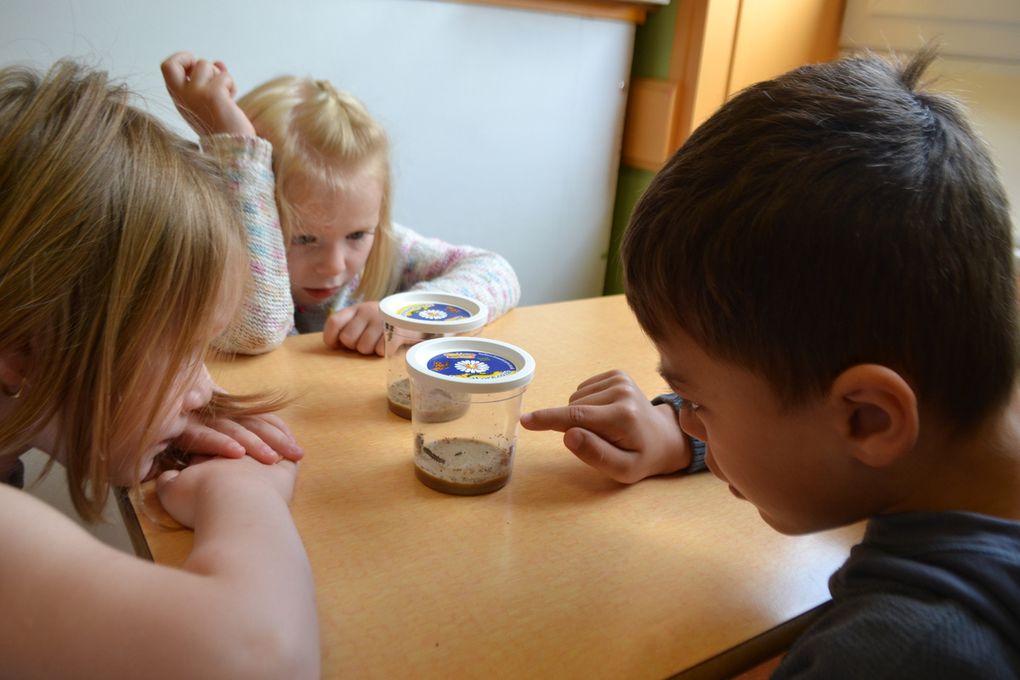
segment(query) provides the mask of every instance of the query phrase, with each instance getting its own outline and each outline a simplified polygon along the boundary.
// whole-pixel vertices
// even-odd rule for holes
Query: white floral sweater
[[[251,279],[237,317],[214,344],[223,351],[246,354],[264,353],[278,346],[289,333],[320,331],[330,313],[362,301],[354,295],[361,277],[355,276],[334,297],[315,307],[295,306],[291,297],[286,255],[275,198],[275,178],[271,166],[272,146],[264,139],[235,135],[215,135],[201,139],[203,150],[217,158],[224,167],[231,187],[237,196],[247,229]],[[426,238],[405,227],[393,223],[393,234],[398,246],[400,274],[396,292],[411,290],[434,290],[473,297],[487,304],[490,321],[512,309],[519,302],[520,288],[516,274],[507,261],[498,254],[470,246],[455,246],[433,238]]]

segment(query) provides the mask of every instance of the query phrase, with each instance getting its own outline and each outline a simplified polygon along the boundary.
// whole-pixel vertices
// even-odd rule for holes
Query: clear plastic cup
[[[384,319],[384,335],[387,370],[386,390],[389,410],[404,418],[411,419],[411,390],[404,358],[408,348],[424,340],[476,333],[486,323],[488,312],[486,305],[479,301],[469,297],[430,291],[414,291],[390,295],[379,302],[379,307]]]
[[[460,495],[475,495],[493,492],[505,486],[510,478],[516,451],[517,429],[524,393],[534,374],[535,362],[527,352],[507,343],[482,338],[450,337],[421,342],[408,350],[405,357],[412,390],[412,422],[415,472],[419,480],[429,487],[442,492]]]

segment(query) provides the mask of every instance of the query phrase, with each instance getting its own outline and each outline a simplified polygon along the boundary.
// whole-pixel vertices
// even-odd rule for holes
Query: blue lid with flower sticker
[[[461,333],[477,329],[486,323],[488,312],[486,305],[469,297],[430,291],[414,291],[390,295],[379,302],[379,308],[387,324],[404,329],[430,333],[451,334]]]
[[[452,304],[433,302],[412,304],[397,310],[395,314],[405,318],[430,321],[448,322],[457,319],[470,318],[473,313],[463,308]]]
[[[472,351],[447,351],[436,355],[427,361],[427,368],[434,373],[469,380],[485,379],[510,375],[517,371],[517,367],[508,359],[488,352]]]
[[[532,379],[535,366],[533,358],[525,351],[508,343],[481,338],[457,337],[445,337],[421,342],[407,350],[406,361],[411,381],[423,381],[435,385],[440,384],[446,391],[482,393],[502,392],[526,386]]]

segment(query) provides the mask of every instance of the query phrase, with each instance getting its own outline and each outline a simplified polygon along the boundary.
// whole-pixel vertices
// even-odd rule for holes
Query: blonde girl
[[[286,76],[264,83],[234,103],[234,82],[223,63],[196,59],[188,52],[177,52],[161,64],[166,85],[180,112],[201,137],[203,148],[229,165],[250,235],[251,270],[257,284],[249,290],[239,317],[219,342],[220,348],[243,353],[260,353],[276,347],[288,333],[322,331],[325,345],[370,354],[383,352],[383,325],[376,301],[392,292],[432,289],[472,296],[488,304],[491,321],[516,305],[520,295],[518,280],[511,266],[499,255],[469,246],[456,246],[422,236],[390,221],[391,189],[388,140],[384,130],[355,98],[324,81]]]
[[[299,456],[283,421],[269,415],[227,415],[231,399],[215,393],[202,362],[210,340],[228,323],[239,298],[246,260],[243,225],[215,167],[149,116],[129,106],[127,91],[109,84],[105,76],[63,60],[44,75],[14,67],[0,69],[0,480],[0,676],[15,678],[97,677],[200,678],[317,677],[319,660],[314,592],[307,558],[288,511]],[[195,531],[193,551],[179,570],[154,565],[102,544],[58,512],[17,488],[23,481],[19,456],[34,446],[66,466],[72,499],[85,519],[98,517],[111,485],[134,486],[158,469],[159,456],[172,446],[216,454],[205,462],[165,473],[157,480],[158,496],[171,516]]]

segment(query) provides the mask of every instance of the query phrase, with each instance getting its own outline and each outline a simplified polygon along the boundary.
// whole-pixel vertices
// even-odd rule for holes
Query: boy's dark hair
[[[913,386],[921,404],[961,431],[974,425],[1010,397],[1018,363],[1017,291],[1007,199],[986,151],[952,97],[918,90],[918,81],[938,50],[929,45],[901,68],[871,54],[802,68],[742,91],[697,130],[655,178],[635,210],[622,247],[628,299],[642,326],[656,340],[666,339],[673,328],[682,328],[710,355],[739,364],[764,377],[790,407],[823,394],[842,371],[858,363],[876,363],[895,369]]]

